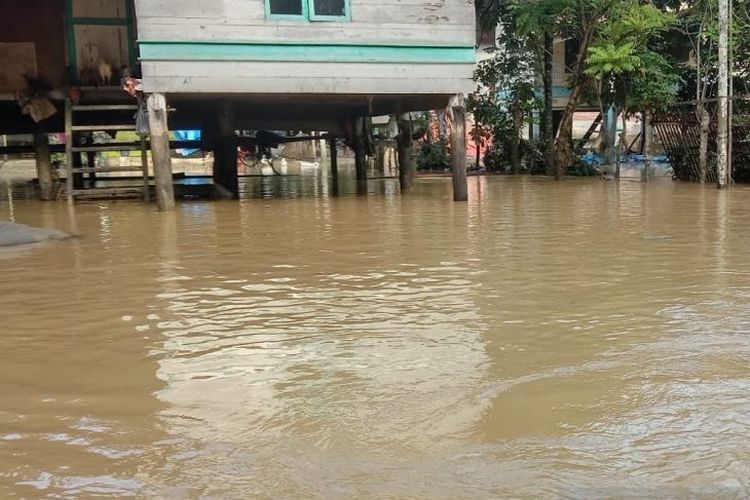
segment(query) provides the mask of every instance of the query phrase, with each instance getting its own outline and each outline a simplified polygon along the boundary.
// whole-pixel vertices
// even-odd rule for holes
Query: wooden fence
[[[655,116],[653,123],[654,128],[670,159],[675,178],[682,181],[696,182],[700,180],[699,158],[700,140],[700,124],[693,109],[683,110],[665,113]],[[750,125],[741,125],[735,124],[733,128],[733,181],[740,183],[750,183]],[[713,183],[717,181],[716,168],[716,144],[717,124],[715,120],[711,123],[708,141],[708,166],[706,174],[706,181]]]

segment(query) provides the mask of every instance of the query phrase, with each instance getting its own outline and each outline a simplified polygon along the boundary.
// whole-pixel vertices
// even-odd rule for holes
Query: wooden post
[[[214,165],[213,174],[214,184],[220,196],[226,198],[239,198],[239,183],[237,163],[237,138],[235,132],[233,111],[229,103],[222,103],[219,109],[217,117],[217,125],[218,139],[214,148]]]
[[[65,100],[65,130],[66,150],[67,190],[67,196],[68,202],[73,202],[74,196],[74,177],[72,172],[73,170],[73,144],[72,121],[72,104],[69,98]]]
[[[652,176],[651,169],[651,149],[653,133],[651,111],[643,111],[643,152],[645,159],[643,182],[649,182]]]
[[[364,118],[357,118],[355,124],[354,150],[355,158],[355,166],[357,186],[357,190],[358,194],[367,194],[367,165],[364,145]]]
[[[141,149],[140,149],[144,191],[143,195],[144,197],[144,201],[149,202],[150,200],[150,194],[149,177],[147,147],[146,138],[142,136],[140,140]]]
[[[412,156],[412,140],[411,123],[409,119],[405,119],[402,115],[398,120],[399,135],[397,141],[400,185],[402,192],[407,192],[412,188],[414,183],[416,174],[415,169],[415,165]]]
[[[88,168],[92,169],[96,167],[96,152],[86,152],[86,163]],[[89,172],[88,177],[92,188],[95,187],[96,177],[96,172],[92,170]],[[93,145],[93,139],[92,142]]]
[[[51,200],[53,196],[54,185],[50,157],[50,151],[47,132],[41,127],[34,132],[35,159],[36,161],[37,176],[39,183],[41,200]]]
[[[331,196],[339,196],[338,177],[338,156],[337,143],[335,137],[329,137],[328,141],[329,147],[329,152],[331,167]]]
[[[386,145],[383,139],[378,139],[376,147],[375,170],[379,176],[384,177],[385,175],[385,167]]]
[[[73,173],[73,185],[75,190],[84,190],[84,173]],[[73,152],[73,169],[83,168],[83,153],[79,152]]]
[[[451,152],[453,179],[454,201],[462,202],[468,200],[467,172],[466,163],[466,131],[465,108],[464,99],[463,95],[459,95],[451,101],[453,116],[453,124],[451,138]]]
[[[320,151],[320,159],[321,163],[326,163],[324,162],[328,159],[327,144],[325,139],[321,139],[318,143],[318,147]],[[317,135],[322,137],[323,133],[324,132],[318,132]]]
[[[338,161],[336,139],[332,137],[328,139],[330,153],[331,173],[332,178],[336,180],[338,179]]]
[[[150,135],[152,158],[153,163],[157,205],[160,210],[164,211],[173,210],[175,206],[173,180],[168,128],[168,110],[165,96],[161,94],[150,94],[147,101],[149,114]]]

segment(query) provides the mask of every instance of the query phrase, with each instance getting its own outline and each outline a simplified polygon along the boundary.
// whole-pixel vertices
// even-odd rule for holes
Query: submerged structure
[[[236,130],[325,130],[332,145],[335,138],[345,139],[355,150],[358,181],[366,181],[363,145],[364,118],[375,115],[401,115],[413,111],[445,108],[452,99],[456,152],[464,139],[461,94],[472,91],[475,56],[475,12],[473,2],[465,0],[405,0],[397,2],[365,0],[5,0],[0,25],[0,127],[4,133],[36,132],[40,183],[44,189],[48,158],[43,133],[66,131],[69,197],[76,195],[76,176],[106,171],[89,162],[83,167],[81,157],[99,150],[84,139],[92,132],[136,129],[132,119],[137,101],[121,90],[122,77],[140,77],[143,103],[148,103],[149,140],[125,145],[129,148],[152,151],[157,199],[161,208],[169,209],[173,203],[170,157],[169,129],[188,128],[204,130],[201,149],[215,151],[214,182],[224,195],[238,196]],[[407,190],[415,172],[408,155],[411,136],[407,120],[400,120],[401,180]],[[460,152],[454,162],[457,200],[465,197],[465,160]],[[335,175],[335,146],[331,156]],[[24,116],[18,100],[26,103]]]

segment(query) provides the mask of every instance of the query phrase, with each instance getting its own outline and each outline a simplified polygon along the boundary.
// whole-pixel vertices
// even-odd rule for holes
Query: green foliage
[[[599,34],[588,51],[586,74],[594,78],[601,107],[605,109],[612,105],[626,112],[657,109],[673,101],[676,96],[679,80],[665,57],[658,52],[662,47],[662,34],[675,22],[676,17],[673,13],[659,9],[651,3],[642,4],[635,0],[626,0],[613,7],[600,29]]]
[[[529,123],[534,111],[540,107],[535,93],[537,84],[536,79],[535,57],[528,47],[527,40],[520,38],[506,39],[501,48],[479,64],[475,73],[477,88],[475,92],[469,96],[467,103],[468,110],[474,115],[475,125],[471,132],[475,139],[493,137],[495,149],[509,149],[500,145],[511,140],[519,140],[524,124]],[[492,158],[492,168],[499,168],[499,163]]]
[[[614,76],[633,71],[641,65],[641,58],[633,52],[635,48],[633,43],[625,43],[618,46],[611,42],[606,42],[599,46],[594,46],[589,49],[586,73],[590,75],[598,78]]]
[[[485,168],[490,172],[504,172],[508,170],[509,166],[508,157],[501,145],[496,144],[485,154],[484,161]]]
[[[451,157],[447,141],[443,138],[436,142],[423,144],[420,149],[417,158],[417,168],[420,170],[435,170],[442,171],[451,169]]]

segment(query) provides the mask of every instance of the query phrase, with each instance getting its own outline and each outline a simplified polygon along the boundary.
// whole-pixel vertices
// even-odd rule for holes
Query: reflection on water
[[[744,497],[750,492],[750,450],[745,443],[750,423],[750,264],[748,260],[750,195],[743,188],[725,194],[697,186],[532,179],[471,178],[469,204],[453,204],[448,179],[422,180],[413,194],[401,197],[393,180],[371,181],[369,197],[358,197],[352,180],[342,177],[339,197],[332,197],[327,178],[247,179],[243,202],[183,203],[174,214],[161,214],[139,203],[89,203],[68,211],[64,205],[17,200],[11,205],[16,222],[75,230],[81,236],[73,241],[0,252],[0,308],[3,320],[0,354],[0,494],[27,496],[122,496],[270,498],[416,498],[699,496]],[[9,218],[10,201],[0,198],[0,217]]]

